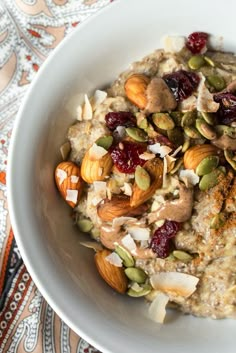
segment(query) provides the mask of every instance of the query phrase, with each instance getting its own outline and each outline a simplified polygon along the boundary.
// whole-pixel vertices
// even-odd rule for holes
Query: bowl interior
[[[225,350],[229,353],[233,352],[233,331],[236,323],[231,320],[214,321],[209,319],[194,318],[169,311],[165,326],[157,325],[148,319],[146,303],[141,299],[132,299],[115,293],[100,279],[95,268],[92,250],[86,249],[80,245],[81,236],[72,224],[71,211],[64,203],[55,189],[53,174],[56,165],[60,159],[59,148],[64,141],[68,126],[75,120],[77,103],[81,101],[84,93],[91,93],[97,88],[105,87],[133,62],[161,46],[161,38],[167,34],[179,34],[186,35],[194,31],[199,30],[214,34],[225,50],[236,50],[233,26],[236,3],[231,2],[231,9],[227,14],[227,19],[222,19],[222,2],[216,0],[213,5],[210,0],[204,0],[204,9],[201,5],[193,6],[186,0],[179,1],[178,6],[172,0],[140,2],[131,0],[115,2],[97,16],[83,24],[59,46],[40,71],[19,113],[12,139],[8,182],[10,211],[14,231],[25,262],[35,282],[49,303],[64,320],[78,333],[105,352],[122,353],[150,353],[156,351],[172,353],[185,352],[206,352],[214,348],[219,352]]]

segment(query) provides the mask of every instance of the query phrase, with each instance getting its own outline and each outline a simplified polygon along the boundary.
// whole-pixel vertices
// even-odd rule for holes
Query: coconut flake
[[[141,154],[140,153],[139,158],[145,160],[150,160],[154,158],[155,158],[155,154],[153,153],[152,153],[145,152]]]
[[[149,240],[150,238],[150,229],[148,228],[144,228],[136,226],[129,226],[131,227],[127,227],[127,230],[134,240],[138,241],[142,241]]]
[[[112,253],[105,257],[105,260],[109,262],[111,264],[117,267],[121,267],[123,266],[122,261],[118,254],[114,252],[112,252]]]
[[[165,188],[166,186],[166,179],[167,179],[166,177],[168,169],[168,163],[166,157],[164,157],[163,160],[163,177],[162,188]]]
[[[85,242],[81,242],[79,243],[85,247],[90,248],[97,252],[97,251],[101,251],[103,248],[101,244],[95,241],[83,241]]]
[[[161,292],[157,292],[155,298],[150,305],[148,311],[150,319],[158,323],[163,323],[166,315],[166,307],[169,301],[169,297],[165,294]]]
[[[136,218],[132,217],[117,217],[113,219],[112,226],[113,228],[117,228],[120,227],[125,224],[130,222],[134,222],[137,221]]]
[[[102,157],[108,153],[108,151],[102,147],[97,145],[95,142],[90,148],[89,150],[89,154],[90,158],[94,160],[98,160],[102,158]]]
[[[196,96],[192,95],[191,96],[185,99],[179,103],[179,111],[186,112],[195,110],[197,106],[197,100]]]
[[[131,252],[134,252],[136,249],[136,244],[130,234],[128,234],[124,236],[121,241],[124,246]]]
[[[56,175],[59,180],[59,184],[60,186],[67,177],[67,174],[64,170],[60,169],[57,169],[56,174]]]
[[[169,156],[174,157],[182,150],[182,145],[180,146]]]
[[[92,107],[93,111],[101,104],[103,103],[107,96],[107,92],[100,90],[96,90],[92,99],[91,98],[92,103]]]
[[[93,112],[91,104],[88,98],[87,94],[85,94],[84,99],[84,104],[82,112],[82,116],[83,120],[91,120],[93,116]]]
[[[132,195],[132,184],[130,183],[124,182],[124,186],[122,187],[121,188],[121,189],[124,193],[125,195],[130,196]]]
[[[75,175],[71,175],[71,177],[70,178],[72,183],[77,183],[79,181],[79,177]]]
[[[76,118],[78,121],[82,121],[83,110],[80,104],[76,109]]]
[[[197,109],[198,111],[203,112],[216,112],[219,108],[219,103],[216,103],[213,98],[213,94],[209,91],[205,84],[205,80],[206,80],[202,73],[199,74],[201,79],[198,88],[197,107]]]
[[[181,170],[179,173],[179,179],[183,181],[187,187],[198,184],[200,179],[198,175],[193,171],[195,170],[186,169],[185,170]]]
[[[78,195],[78,190],[74,190],[68,189],[66,191],[66,201],[73,202],[75,204],[77,203]]]
[[[155,274],[150,277],[150,282],[153,288],[162,291],[171,295],[177,296],[188,297],[196,290],[197,283],[199,282],[199,278],[196,277],[185,273],[175,272],[161,272]]]
[[[186,39],[185,38],[184,36],[166,36],[165,38],[164,36],[163,43],[164,51],[167,52],[172,53],[176,53],[180,51],[184,48]]]
[[[168,146],[164,145],[162,145],[159,143],[154,143],[156,144],[149,145],[148,148],[152,153],[156,154],[160,154],[160,157],[163,158],[173,150]]]

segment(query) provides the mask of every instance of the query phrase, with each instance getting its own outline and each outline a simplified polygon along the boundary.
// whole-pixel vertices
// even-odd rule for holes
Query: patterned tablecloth
[[[0,0],[0,352],[38,352],[57,353],[62,352],[93,353],[98,351],[77,335],[56,315],[44,299],[34,284],[21,258],[11,227],[8,213],[6,193],[6,172],[8,149],[15,117],[21,103],[22,99],[43,62],[50,54],[60,41],[85,19],[110,3],[113,0]]]

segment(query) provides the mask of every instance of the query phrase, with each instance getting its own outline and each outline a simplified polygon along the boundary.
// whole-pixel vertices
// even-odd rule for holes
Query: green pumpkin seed
[[[223,136],[221,135],[226,135],[232,138],[236,138],[236,129],[235,127],[231,127],[226,125],[217,125],[216,124],[215,129],[218,135]]]
[[[172,175],[175,174],[180,168],[183,164],[183,157],[179,159],[175,162],[174,168],[170,171],[171,176]]]
[[[219,91],[223,90],[226,86],[226,85],[225,81],[223,77],[218,75],[209,75],[208,77],[207,75],[207,80],[208,84],[212,87],[217,91]]]
[[[190,111],[185,113],[184,114],[182,118],[181,125],[183,127],[194,125],[195,121],[196,121],[197,113],[196,111]]]
[[[220,213],[216,215],[212,218],[210,225],[211,230],[212,229],[216,229],[216,230],[222,227],[225,223],[226,219],[226,215],[224,213]]]
[[[136,291],[132,288],[130,288],[127,292],[128,295],[132,297],[141,297],[146,295],[150,293],[152,289],[153,288],[149,285],[144,285],[140,291]]]
[[[209,140],[212,140],[216,138],[217,136],[216,132],[214,130],[205,120],[201,119],[197,119],[196,122],[196,127],[198,131],[199,131],[202,136]]]
[[[165,130],[170,130],[174,128],[175,126],[175,124],[173,120],[168,113],[156,113],[152,115],[152,119],[155,125],[159,128]]]
[[[93,227],[93,223],[90,220],[86,219],[81,219],[77,221],[77,224],[79,228],[79,230],[85,233],[86,233],[90,232]]]
[[[188,262],[188,261],[192,260],[192,256],[186,252],[181,250],[174,250],[173,253],[174,257],[184,262]]]
[[[145,169],[140,166],[137,166],[135,170],[135,181],[137,185],[141,190],[145,191],[150,187],[151,181],[150,175],[148,173]]]
[[[202,112],[200,113],[202,118],[210,125],[215,125],[216,121],[215,115],[211,113],[206,112]]]
[[[104,149],[108,150],[112,144],[113,142],[113,137],[109,135],[110,136],[104,136],[99,138],[96,142],[97,146],[103,147]]]
[[[145,117],[144,119],[142,119],[138,125],[139,128],[143,129],[147,129],[148,125],[148,121]]]
[[[217,168],[219,161],[219,157],[217,156],[209,156],[205,158],[198,164],[198,165],[196,169],[196,174],[200,176],[202,176],[211,172],[216,168]]]
[[[170,141],[176,145],[177,146],[182,145],[184,141],[184,135],[182,129],[178,127],[176,127],[171,130],[167,130],[167,135]]]
[[[137,282],[139,284],[141,284],[145,282],[147,278],[147,275],[142,269],[133,267],[128,267],[130,268],[126,268],[125,271],[126,276],[132,281]]]
[[[204,175],[201,179],[199,185],[200,190],[205,191],[209,190],[210,189],[218,184],[222,176],[224,175],[220,169],[214,169],[211,173]]]
[[[196,128],[187,126],[184,129],[184,133],[190,138],[194,139],[198,139],[202,137],[198,130]]]
[[[186,137],[182,147],[182,153],[185,153],[190,146],[191,144],[191,142],[190,138]]]
[[[115,251],[123,261],[124,266],[127,267],[133,267],[135,263],[134,258],[132,256],[126,249],[119,245],[117,245],[115,249]]]
[[[138,128],[132,127],[128,127],[130,128],[126,128],[126,132],[128,135],[129,136],[136,141],[141,142],[143,142],[147,141],[148,137],[146,133],[142,130]]]
[[[235,171],[236,169],[236,157],[234,153],[232,152],[234,151],[226,150],[228,149],[224,150],[224,155],[226,160],[231,166]]]
[[[204,56],[204,58],[205,62],[211,66],[211,67],[215,67],[215,64],[213,60],[207,56]]]
[[[181,126],[181,124],[183,113],[179,111],[174,111],[170,113],[171,118],[173,119],[176,126]]]
[[[99,238],[100,237],[100,233],[99,229],[95,228],[92,228],[91,232],[90,233],[92,238],[95,239]]]
[[[198,70],[203,66],[205,65],[205,61],[203,56],[199,55],[195,55],[193,56],[189,59],[188,64],[189,68],[193,70]]]
[[[218,169],[219,170],[225,175],[226,175],[226,168],[223,166],[219,166]]]
[[[148,124],[148,126],[145,130],[145,131],[147,134],[149,138],[153,138],[157,136],[158,135],[156,131],[155,131],[153,126],[150,124]]]

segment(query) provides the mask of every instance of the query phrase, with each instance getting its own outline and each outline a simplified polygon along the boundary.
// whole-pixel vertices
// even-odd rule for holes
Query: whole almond
[[[160,158],[155,158],[150,160],[149,160],[145,163],[143,167],[148,173],[150,177],[151,181],[149,188],[147,190],[143,190],[138,186],[136,182],[134,183],[132,197],[131,195],[130,205],[133,207],[137,207],[145,202],[152,197],[156,190],[162,186],[163,172],[163,163]]]
[[[97,213],[101,220],[106,222],[110,222],[115,218],[123,216],[137,216],[142,214],[147,210],[147,206],[145,204],[138,207],[132,207],[130,204],[130,199],[128,196],[124,195],[114,195],[111,200],[107,199],[104,200],[100,203],[99,204],[97,208]]]
[[[88,150],[85,155],[82,161],[81,168],[81,173],[82,179],[88,183],[92,183],[95,181],[103,181],[110,174],[113,164],[112,158],[111,157],[109,153],[107,153],[102,157],[98,159],[94,158],[90,155],[90,150]]]
[[[190,148],[185,152],[184,157],[184,166],[186,169],[190,169],[195,171],[200,162],[205,158],[209,156],[219,155],[218,154],[218,149],[214,146],[210,144],[204,144],[202,145],[196,145]]]
[[[126,95],[127,97],[130,101],[141,109],[145,109],[147,102],[146,90],[148,85],[151,79],[143,74],[132,74],[126,81],[124,86]]]
[[[73,208],[75,207],[81,195],[83,184],[82,177],[81,179],[80,168],[74,163],[69,161],[66,161],[62,162],[56,167],[55,172],[55,179],[57,187],[64,200]]]
[[[99,273],[108,285],[118,292],[122,294],[124,294],[126,291],[128,287],[128,280],[125,274],[124,269],[123,267],[118,267],[113,265],[109,262],[106,259],[107,256],[111,254],[111,251],[104,249],[104,250],[97,252],[94,257],[96,266]]]

